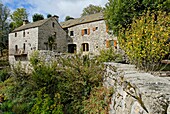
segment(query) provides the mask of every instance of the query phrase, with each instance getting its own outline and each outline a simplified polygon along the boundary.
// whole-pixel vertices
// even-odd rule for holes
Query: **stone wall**
[[[55,46],[56,49],[52,49],[55,50],[57,52],[62,52],[60,53],[67,52],[67,48],[66,33],[61,27],[58,22],[57,22],[55,18],[50,18],[50,20],[45,23],[41,26],[39,28],[39,32],[38,37],[39,35],[38,39],[39,37],[38,42],[38,50],[47,50],[45,44],[43,43],[48,43],[48,38],[52,36],[55,37],[54,40],[53,48]]]
[[[154,76],[148,73],[143,72],[139,72],[135,67],[134,65],[123,64],[117,63],[105,63],[106,71],[104,84],[108,87],[112,87],[114,89],[114,93],[112,97],[110,108],[110,114],[170,114],[170,77],[162,77]]]

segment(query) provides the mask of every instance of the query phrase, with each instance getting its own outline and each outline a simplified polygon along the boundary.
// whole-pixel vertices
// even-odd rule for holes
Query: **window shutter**
[[[97,29],[94,27],[93,30],[94,31]]]
[[[106,32],[108,33],[109,32],[109,28],[107,24],[106,26]]]
[[[88,30],[88,36],[90,33],[90,27]]]
[[[82,35],[83,37],[84,35],[84,29],[81,31]]]
[[[106,40],[106,48],[109,48],[109,40]]]
[[[114,47],[117,47],[117,42],[118,41],[114,40]]]
[[[114,47],[117,48],[117,42],[118,41],[114,40]]]

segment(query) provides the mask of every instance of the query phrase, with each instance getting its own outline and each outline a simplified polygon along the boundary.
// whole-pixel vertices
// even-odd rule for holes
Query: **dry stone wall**
[[[117,63],[105,63],[106,71],[104,83],[106,87],[112,87],[114,90],[114,94],[113,94],[110,106],[110,114],[170,114],[170,77],[162,77],[154,76],[148,73],[143,72],[139,72],[135,67],[134,65],[123,64]]]

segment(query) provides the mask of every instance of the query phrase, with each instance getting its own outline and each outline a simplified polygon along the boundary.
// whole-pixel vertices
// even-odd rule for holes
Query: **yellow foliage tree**
[[[121,48],[125,51],[129,58],[129,61],[132,63],[138,65],[136,66],[145,70],[156,70],[160,64],[159,64],[162,59],[169,53],[170,49],[170,43],[166,43],[166,42],[170,36],[170,13],[163,12],[159,11],[157,12],[153,12],[147,11],[147,13],[142,15],[141,17],[137,19],[133,19],[133,21],[130,27],[124,32],[123,33],[124,30],[121,31],[119,35],[119,41]]]

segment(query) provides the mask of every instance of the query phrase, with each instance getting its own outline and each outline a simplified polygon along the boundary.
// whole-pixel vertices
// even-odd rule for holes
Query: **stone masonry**
[[[83,52],[83,54],[98,55],[101,50],[106,49],[110,47],[115,47],[116,50],[118,48],[117,41],[117,37],[116,37],[111,33],[110,32],[112,31],[109,31],[105,21],[104,18],[103,13],[96,13],[98,14],[94,14],[81,17],[82,18],[73,19],[60,23],[63,29],[67,32],[68,36],[68,49],[71,44],[75,45],[75,51],[78,53]]]
[[[37,50],[41,51],[42,50],[50,50],[49,43],[49,37],[53,37],[54,42],[53,40],[52,50],[58,53],[62,53],[67,51],[67,44],[66,37],[66,33],[62,28],[58,22],[56,17],[53,17],[46,19],[31,23],[23,24],[21,27],[17,28],[9,34],[9,60],[10,64],[14,64],[19,61],[26,64],[29,59],[30,55],[33,51]]]
[[[106,25],[104,20],[102,20],[98,21],[89,23],[82,24],[68,28],[68,31],[74,31],[75,36],[71,36],[71,37],[73,40],[73,44],[76,44],[77,46],[77,52],[80,52],[82,47],[83,42],[84,43],[88,43],[89,45],[89,52],[87,53],[94,54],[99,54],[99,51],[106,48],[106,40],[112,40],[112,39],[116,40],[116,36],[115,38],[110,36],[106,31]],[[82,33],[81,33],[83,29],[86,29],[90,31],[89,34],[82,35]],[[93,31],[93,28],[97,28],[95,27],[99,28],[97,30]]]
[[[110,114],[170,114],[170,77],[162,77],[154,76],[148,73],[143,72],[139,72],[135,67],[134,65],[123,64],[117,63],[105,63],[106,71],[104,84],[108,87],[112,87],[114,89],[114,93],[112,97],[110,108]]]

